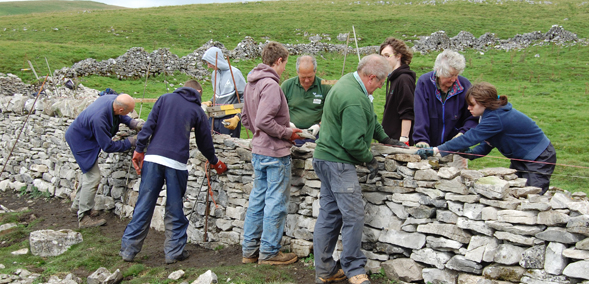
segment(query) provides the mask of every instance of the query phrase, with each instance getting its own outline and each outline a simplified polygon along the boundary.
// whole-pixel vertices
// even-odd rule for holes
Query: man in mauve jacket
[[[280,252],[290,193],[291,162],[290,149],[294,140],[301,138],[297,133],[302,131],[296,128],[290,128],[290,119],[287,101],[279,84],[280,77],[285,69],[288,57],[288,51],[281,43],[271,42],[264,47],[262,54],[263,63],[254,68],[248,75],[248,83],[244,90],[245,103],[242,116],[243,125],[254,133],[252,141],[252,161],[255,176],[253,188],[250,194],[248,207],[244,225],[244,238],[242,246],[242,263],[253,263],[277,265],[294,263],[298,257],[293,253],[284,253]]]

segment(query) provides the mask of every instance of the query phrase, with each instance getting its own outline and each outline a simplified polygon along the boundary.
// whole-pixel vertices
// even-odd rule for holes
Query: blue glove
[[[420,156],[422,160],[426,160],[428,156],[429,157],[434,156],[434,151],[432,147],[427,147],[429,148],[423,148],[418,150],[415,154]]]
[[[473,151],[469,148],[465,148],[467,149],[463,149],[457,152],[458,155],[462,157],[467,159],[472,160],[479,158],[481,156],[471,155],[472,153],[473,155]]]

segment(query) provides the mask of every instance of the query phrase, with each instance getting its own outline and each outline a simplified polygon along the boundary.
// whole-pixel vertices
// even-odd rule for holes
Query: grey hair
[[[317,66],[317,62],[315,57],[311,55],[302,55],[297,58],[296,65],[296,70],[297,74],[299,71],[299,67],[302,61],[311,61],[313,65],[313,71],[316,72]],[[306,57],[310,58],[310,60],[306,59]]]
[[[434,67],[435,72],[437,77],[451,77],[452,69],[456,70],[460,74],[464,71],[465,67],[465,60],[464,56],[452,50],[446,49],[441,53],[437,56]]]
[[[376,54],[372,54],[362,58],[358,64],[357,71],[365,76],[374,75],[380,80],[384,79],[392,72],[392,68],[386,58],[380,55]]]

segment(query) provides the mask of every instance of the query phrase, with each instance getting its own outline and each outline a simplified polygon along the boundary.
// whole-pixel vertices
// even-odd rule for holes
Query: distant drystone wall
[[[120,79],[145,77],[149,72],[150,76],[161,74],[172,74],[177,71],[181,72],[200,80],[210,78],[211,73],[203,64],[202,57],[205,51],[212,46],[220,47],[224,55],[235,61],[259,58],[266,43],[256,42],[247,35],[233,50],[229,50],[220,42],[211,40],[188,55],[181,57],[172,53],[166,48],[159,49],[149,53],[143,47],[133,47],[124,54],[115,59],[109,59],[100,61],[90,58],[77,62],[71,67],[65,67],[55,71],[55,78],[72,78],[91,75],[108,76],[115,76]],[[511,38],[504,40],[498,38],[492,33],[485,33],[476,39],[470,32],[462,31],[455,36],[451,38],[443,31],[437,31],[428,36],[420,36],[418,40],[413,41],[413,50],[418,52],[425,53],[447,49],[461,50],[472,49],[483,51],[488,49],[511,50],[518,50],[533,45],[556,44],[560,45],[571,44],[589,45],[589,41],[585,39],[579,39],[576,34],[566,30],[561,26],[555,25],[546,33],[538,31],[522,34],[518,34]],[[308,35],[310,43],[290,44],[284,44],[291,55],[331,53],[348,53],[351,57],[356,53],[356,49],[344,44],[332,44],[321,41],[332,38],[324,34],[323,36],[317,35]],[[367,46],[359,48],[357,52],[362,55],[378,53],[379,46]],[[336,37],[340,41],[346,41],[348,34],[341,34]],[[410,44],[412,40],[406,40]]]
[[[589,202],[585,194],[551,190],[544,196],[538,195],[539,188],[525,186],[525,179],[518,178],[510,168],[493,168],[478,170],[463,169],[466,161],[457,156],[438,157],[422,160],[411,151],[373,143],[372,150],[381,168],[376,179],[367,180],[368,169],[357,165],[358,177],[362,187],[365,206],[365,225],[363,231],[362,248],[368,259],[366,270],[373,272],[384,270],[389,278],[407,282],[448,283],[589,283]],[[72,199],[81,177],[81,173],[64,139],[64,132],[80,111],[97,97],[97,91],[80,86],[66,96],[57,94],[60,89],[40,97],[33,109],[33,98],[17,94],[0,97],[2,108],[0,124],[0,163],[7,166],[0,176],[0,190],[12,192],[39,190],[61,199]],[[249,141],[216,134],[213,138],[218,157],[226,163],[229,169],[226,175],[213,174],[210,178],[214,202],[209,205],[210,217],[205,218],[208,189],[203,167],[206,160],[196,147],[192,137],[188,167],[190,175],[183,209],[190,222],[188,230],[189,241],[212,249],[220,245],[239,245],[243,238],[243,225],[254,178]],[[292,148],[292,182],[288,212],[282,245],[300,257],[307,257],[312,251],[314,227],[319,210],[319,196],[321,183],[312,167],[314,143]],[[113,212],[130,219],[138,196],[139,178],[130,167],[132,152],[125,153],[100,154],[98,163],[103,174],[96,198],[95,209]],[[150,226],[157,230],[164,230],[163,222],[166,194],[162,191]],[[11,157],[6,159],[31,108],[33,110]],[[120,134],[114,139],[121,139],[135,132],[122,126]],[[339,241],[334,254],[336,259],[345,248]],[[208,239],[203,239],[206,230]]]

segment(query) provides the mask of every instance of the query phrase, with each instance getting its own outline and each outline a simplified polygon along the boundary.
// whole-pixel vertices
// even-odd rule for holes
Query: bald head
[[[121,94],[119,95],[118,95],[113,103],[113,108],[115,116],[116,115],[126,115],[132,111],[135,107],[135,102],[133,98],[130,95],[126,94]]]

